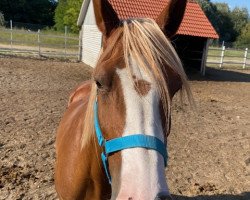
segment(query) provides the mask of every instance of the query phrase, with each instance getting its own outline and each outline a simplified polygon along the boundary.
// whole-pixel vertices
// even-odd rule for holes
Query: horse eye
[[[98,89],[102,89],[103,88],[102,84],[98,81],[95,81]]]

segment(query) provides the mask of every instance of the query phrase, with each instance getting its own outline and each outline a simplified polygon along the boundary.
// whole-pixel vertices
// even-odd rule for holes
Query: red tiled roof
[[[180,27],[178,31],[178,34],[185,35],[189,35],[202,37],[215,38],[215,39],[219,38],[218,34],[217,33],[208,19],[205,14],[202,10],[198,3],[194,2],[188,2],[187,5],[183,20]]]
[[[184,35],[196,36],[200,37],[213,38],[217,39],[219,37],[208,19],[197,2],[192,1],[188,1],[187,5],[183,20],[177,34]],[[142,17],[146,17],[156,19],[160,13],[168,3],[170,0],[109,0],[113,7],[117,12],[120,19],[135,18]]]

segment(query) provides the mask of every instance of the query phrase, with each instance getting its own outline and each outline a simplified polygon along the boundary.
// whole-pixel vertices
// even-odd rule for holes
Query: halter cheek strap
[[[121,137],[106,141],[104,137],[103,136],[99,123],[98,116],[98,109],[97,100],[94,105],[94,122],[95,130],[99,146],[103,148],[103,153],[102,151],[101,157],[105,171],[106,174],[108,178],[110,185],[111,183],[111,178],[108,165],[108,156],[113,153],[126,149],[135,148],[142,148],[154,150],[158,152],[163,156],[164,160],[165,166],[167,166],[167,162],[168,156],[166,148],[166,145],[160,140],[156,137],[142,134],[135,134],[127,136]]]

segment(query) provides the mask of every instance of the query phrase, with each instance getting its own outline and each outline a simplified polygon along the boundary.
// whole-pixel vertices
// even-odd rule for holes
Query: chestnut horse
[[[170,128],[171,99],[178,90],[185,90],[191,99],[191,94],[185,73],[180,60],[177,55],[168,38],[174,36],[182,20],[187,0],[172,0],[161,13],[156,21],[144,18],[120,21],[117,15],[108,0],[93,0],[97,26],[103,35],[103,49],[93,73],[93,79],[79,86],[71,96],[68,107],[61,121],[57,132],[56,143],[56,153],[55,182],[57,192],[60,199],[67,199],[71,200],[78,199],[97,200],[101,199],[124,200],[138,200],[171,199],[165,176],[165,166],[167,158],[166,151],[167,136]],[[116,144],[117,150],[109,151],[110,146],[106,145],[111,141]]]

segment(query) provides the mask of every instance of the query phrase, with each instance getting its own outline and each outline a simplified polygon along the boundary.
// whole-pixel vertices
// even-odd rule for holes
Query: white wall
[[[93,4],[92,0],[91,0],[86,15],[82,28],[82,61],[87,64],[91,66],[91,67],[95,67],[95,65],[99,56],[99,54],[101,47],[102,39],[102,35],[100,31],[98,29],[96,25],[94,13]]]

